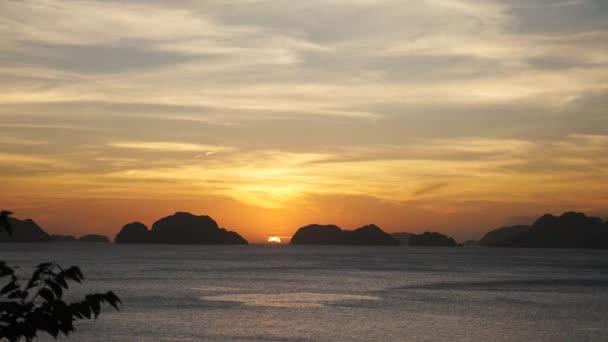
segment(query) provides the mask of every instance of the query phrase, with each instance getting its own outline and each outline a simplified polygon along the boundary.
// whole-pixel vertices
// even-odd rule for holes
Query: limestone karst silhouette
[[[6,220],[2,219],[3,223],[1,225],[5,228],[0,230],[0,242],[46,242],[51,241],[51,237],[34,221],[30,219],[21,220],[8,216],[11,214],[5,214]],[[10,230],[5,229],[7,225]]]
[[[291,239],[290,244],[297,245],[387,245],[394,246],[399,245],[398,241],[375,225],[371,224],[351,231],[347,230],[343,230],[337,226],[333,225],[322,225],[314,224],[300,228]]]
[[[479,241],[479,245],[488,246],[500,246],[506,242],[514,239],[518,236],[529,231],[531,228],[531,226],[525,225],[519,225],[517,226],[510,226],[498,228],[490,231],[485,234],[483,238]]]
[[[422,234],[415,234],[410,238],[409,242],[409,246],[416,246],[439,247],[454,247],[458,245],[454,239],[443,234],[435,232],[425,232]]]
[[[115,239],[115,243],[132,243],[187,244],[247,244],[248,242],[237,233],[219,227],[217,223],[209,216],[199,216],[184,212],[179,212],[161,219],[154,223],[150,231],[143,223],[135,222],[125,225],[117,235]]]
[[[602,222],[601,218],[588,216],[583,213],[573,212],[566,212],[560,216],[556,216],[548,214],[544,215],[538,219],[530,226],[520,226],[520,233],[508,234],[504,235],[503,239],[492,241],[492,246],[513,247],[561,248],[583,248],[608,249],[608,222]],[[495,232],[500,232],[500,229],[489,232],[486,237]]]

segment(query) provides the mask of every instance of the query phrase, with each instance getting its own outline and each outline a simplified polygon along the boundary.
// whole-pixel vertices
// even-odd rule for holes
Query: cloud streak
[[[373,207],[376,213],[407,221],[400,213],[408,203],[425,214],[441,212],[444,218],[471,212],[469,206],[488,208],[488,217],[538,215],[521,209],[532,203],[539,210],[558,203],[581,209],[604,210],[608,199],[599,192],[606,190],[608,118],[603,111],[608,93],[608,27],[604,19],[608,6],[596,1],[510,1],[418,0],[414,1],[318,0],[303,2],[237,0],[228,5],[225,1],[143,2],[26,0],[0,1],[0,93],[0,163],[0,174],[8,189],[18,194],[14,203],[57,203],[57,193],[73,200],[133,201],[137,199],[180,199],[191,204],[208,196],[254,215],[254,210],[287,210],[292,217],[300,217],[291,207],[313,207],[315,215],[331,215],[348,221],[341,209]],[[497,203],[511,203],[522,212],[512,212]],[[331,210],[328,198],[338,199],[339,207]],[[432,222],[409,211],[420,222]]]

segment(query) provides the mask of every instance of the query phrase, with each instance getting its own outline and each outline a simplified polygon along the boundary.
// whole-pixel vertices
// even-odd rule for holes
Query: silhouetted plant
[[[8,283],[0,289],[0,339],[5,338],[12,342],[21,340],[32,341],[40,331],[46,332],[56,338],[61,333],[67,335],[75,330],[74,321],[82,319],[96,319],[100,313],[102,303],[106,302],[117,310],[120,300],[112,291],[87,295],[84,300],[79,302],[67,303],[62,299],[65,291],[69,289],[69,282],[81,283],[84,279],[79,267],[73,266],[65,269],[53,262],[44,263],[37,266],[26,286],[20,284],[14,269],[10,267],[4,262],[0,260],[0,279],[8,278]]]
[[[12,232],[12,227],[9,218],[9,216],[13,214],[12,212],[3,210],[1,211],[0,212],[0,233],[4,230],[6,230],[9,235],[12,235],[13,231]]]

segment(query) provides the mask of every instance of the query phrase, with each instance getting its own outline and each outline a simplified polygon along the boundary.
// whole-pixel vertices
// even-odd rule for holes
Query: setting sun
[[[189,0],[0,0],[0,329],[0,341],[59,340],[73,341],[205,340],[418,341],[608,341],[608,0]],[[81,282],[86,274],[84,286],[67,288],[70,281]]]

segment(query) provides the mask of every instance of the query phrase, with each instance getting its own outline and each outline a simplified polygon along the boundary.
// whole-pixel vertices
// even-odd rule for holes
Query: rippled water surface
[[[68,340],[89,341],[608,341],[608,251],[521,249],[494,249],[478,247],[450,248],[282,246],[152,246],[70,243],[46,244],[0,244],[0,259],[21,267],[19,271],[27,275],[35,264],[53,259],[64,265],[80,265],[87,279],[84,287],[76,287],[76,296],[92,291],[113,290],[124,300],[122,312],[113,312],[107,307],[96,322],[78,322],[78,333]]]

